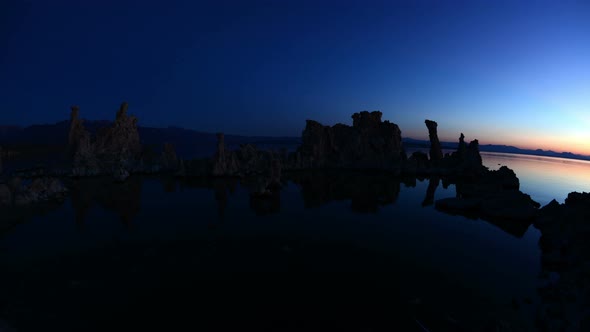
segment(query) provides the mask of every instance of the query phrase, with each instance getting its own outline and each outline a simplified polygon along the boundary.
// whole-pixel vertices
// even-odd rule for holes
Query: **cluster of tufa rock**
[[[438,210],[453,213],[482,218],[489,221],[504,220],[518,221],[530,224],[536,216],[540,204],[531,199],[529,195],[522,193],[519,189],[519,181],[515,173],[510,169],[503,165],[500,169],[493,171],[487,171],[480,176],[475,178],[465,178],[461,179],[456,183],[457,197],[447,198],[441,199],[436,201],[435,206]]]
[[[39,203],[54,201],[59,201],[64,199],[67,191],[61,181],[55,178],[51,178],[47,177],[43,178],[37,178],[33,180],[28,184],[24,184],[19,177],[11,178],[6,183],[0,183],[0,206],[8,207],[13,206],[19,207]]]
[[[302,145],[293,153],[289,155],[284,167],[291,170],[304,169],[325,169],[333,168],[356,169],[390,169],[399,168],[405,158],[405,154],[402,146],[401,131],[397,125],[388,121],[381,121],[382,113],[378,111],[370,112],[364,111],[352,115],[353,125],[337,124],[333,126],[325,126],[313,120],[307,120],[302,136]]]
[[[475,177],[483,175],[488,170],[483,165],[479,149],[479,143],[477,139],[472,141],[467,145],[464,140],[465,136],[461,132],[457,151],[443,156],[441,144],[438,138],[437,129],[438,124],[434,121],[428,120],[424,120],[429,133],[430,145],[430,159],[426,153],[419,151],[413,153],[404,165],[403,170],[404,174],[419,175],[433,175]]]
[[[102,175],[112,175],[116,181],[123,181],[133,173],[153,173],[163,171],[176,171],[180,164],[172,145],[166,144],[161,157],[153,157],[142,148],[137,123],[137,118],[127,114],[128,104],[123,102],[116,114],[116,118],[112,126],[99,129],[94,138],[84,127],[83,121],[79,116],[79,106],[71,106],[71,114],[69,140],[69,151],[73,160],[72,175],[78,177]]]
[[[458,151],[444,157],[437,134],[437,123],[428,119],[425,123],[428,129],[431,143],[430,159],[426,153],[416,152],[408,159],[402,144],[401,130],[397,124],[382,120],[382,113],[378,111],[364,111],[352,115],[353,122],[352,126],[341,124],[326,126],[312,120],[307,120],[302,136],[302,144],[296,151],[288,154],[284,152],[262,151],[251,145],[242,145],[238,151],[228,151],[225,146],[223,133],[218,134],[218,144],[216,153],[212,161],[211,174],[215,176],[235,176],[264,175],[274,178],[269,181],[275,183],[280,182],[276,175],[280,170],[291,171],[296,170],[329,169],[378,170],[391,172],[396,175],[404,174],[413,175],[479,175],[486,170],[482,163],[477,140],[472,141],[469,145],[465,145],[463,133],[461,135]],[[206,172],[206,167],[201,167],[202,171]]]
[[[267,193],[280,187],[280,179],[282,166],[280,156],[277,152],[261,150],[257,149],[254,145],[248,144],[241,145],[239,149],[235,151],[231,151],[226,149],[223,132],[217,134],[218,141],[217,150],[213,160],[211,174],[214,176],[227,176],[254,177],[258,180],[251,184],[254,193]]]
[[[539,243],[541,250],[542,280],[539,290],[542,302],[538,312],[537,321],[539,325],[545,327],[551,331],[586,331],[590,325],[588,317],[589,310],[588,301],[590,297],[590,237],[590,193],[571,192],[562,205],[554,200],[540,210],[534,224],[541,232],[541,237]]]
[[[112,174],[118,179],[124,180],[129,174],[141,154],[141,147],[137,125],[137,118],[127,115],[128,104],[124,102],[118,110],[114,124],[110,127],[99,129],[95,139],[91,139],[91,134],[83,127],[83,120],[79,118],[79,106],[72,106],[69,140],[69,149],[73,156],[73,164],[72,175],[77,176],[90,176],[102,174]]]

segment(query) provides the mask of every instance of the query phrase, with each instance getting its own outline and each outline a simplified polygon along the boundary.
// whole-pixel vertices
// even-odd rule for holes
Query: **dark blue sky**
[[[70,104],[79,104],[84,118],[110,120],[121,101],[127,100],[143,126],[179,126],[197,130],[252,135],[300,135],[308,117],[327,124],[350,123],[350,114],[363,110],[382,110],[385,118],[399,124],[405,137],[427,137],[423,121],[426,117],[438,121],[442,139],[456,139],[460,131],[485,143],[505,143],[590,153],[590,5],[571,1],[564,5],[554,2],[470,1],[407,1],[403,2],[343,1],[158,1],[5,1],[0,1],[0,124],[51,123],[68,118]]]

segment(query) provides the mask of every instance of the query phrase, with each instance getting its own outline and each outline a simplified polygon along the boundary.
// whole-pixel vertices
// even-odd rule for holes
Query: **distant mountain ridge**
[[[167,142],[174,145],[179,155],[184,158],[210,157],[215,153],[217,145],[217,138],[215,133],[200,132],[194,130],[171,126],[162,128],[138,126],[140,136],[142,144],[150,146],[160,146]],[[66,120],[53,124],[34,125],[26,127],[12,126],[0,126],[0,145],[36,145],[63,146],[67,145],[70,125],[70,121]],[[261,148],[268,148],[294,150],[301,142],[300,137],[276,137],[229,135],[225,134],[225,143],[231,149],[238,148],[240,144],[254,144]],[[112,121],[103,121],[85,120],[84,125],[87,130],[94,134],[101,128],[112,125]]]
[[[215,154],[217,138],[215,133],[201,132],[174,126],[160,128],[139,126],[139,132],[143,144],[148,145],[160,146],[165,143],[170,143],[175,146],[179,155],[184,158],[207,157]],[[70,122],[67,120],[52,124],[34,125],[25,127],[15,126],[0,126],[0,145],[15,145],[20,144],[61,146],[67,144]],[[230,149],[238,148],[240,144],[254,144],[261,148],[279,149],[284,148],[291,151],[301,144],[301,137],[244,136],[240,135],[225,135],[225,141]],[[504,145],[482,144],[479,150],[483,152],[492,152],[544,156],[571,159],[590,160],[590,156],[581,155],[568,152],[557,152],[549,150],[535,149],[522,149],[514,146]],[[94,133],[100,128],[108,126],[113,122],[102,120],[85,120],[84,125],[90,132]],[[429,141],[410,138],[402,138],[403,143],[407,147],[427,148],[431,145]],[[441,142],[442,149],[456,149],[459,142]]]
[[[586,160],[590,161],[590,156],[576,154],[569,152],[556,152],[551,150],[533,149],[524,149],[513,146],[507,145],[481,144],[480,146],[480,151],[485,152],[507,153],[528,155],[532,155],[562,158],[571,159]],[[421,140],[409,138],[403,138],[402,140],[406,146],[412,147],[429,147],[431,143],[427,140]],[[458,146],[458,142],[441,142],[442,149],[456,149]]]

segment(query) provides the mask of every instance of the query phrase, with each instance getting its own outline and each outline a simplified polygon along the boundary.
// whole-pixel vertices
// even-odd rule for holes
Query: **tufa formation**
[[[442,159],[443,155],[440,142],[439,141],[437,133],[437,122],[429,120],[424,120],[429,133],[430,145],[431,143],[430,152],[430,160],[434,163],[436,163]]]
[[[353,125],[337,124],[331,127],[322,125],[314,120],[307,120],[302,136],[302,146],[290,157],[285,168],[292,169],[344,168],[349,169],[370,169],[374,168],[385,169],[399,168],[401,162],[404,158],[405,154],[402,147],[401,131],[397,125],[388,121],[381,121],[382,113],[378,111],[370,112],[364,111],[352,115]]]
[[[115,120],[111,126],[99,129],[94,138],[84,127],[83,122],[79,117],[79,106],[72,106],[69,139],[68,145],[73,164],[71,175],[78,177],[104,175],[111,175],[117,181],[125,181],[132,173],[153,173],[163,171],[176,171],[180,164],[173,146],[169,144],[165,145],[161,156],[153,156],[148,150],[143,148],[141,144],[136,117],[128,115],[128,102],[123,102],[116,114]]]

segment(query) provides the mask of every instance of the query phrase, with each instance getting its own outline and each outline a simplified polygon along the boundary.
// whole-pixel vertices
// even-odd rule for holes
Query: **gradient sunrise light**
[[[590,2],[416,1],[197,1],[161,3],[145,2],[89,2],[67,1],[9,1],[0,8],[0,20],[6,28],[1,38],[4,47],[0,57],[0,124],[53,123],[67,118],[70,104],[79,104],[88,119],[109,119],[114,105],[126,99],[145,126],[180,126],[201,131],[249,135],[300,136],[307,118],[327,124],[351,123],[350,114],[364,110],[382,110],[383,118],[399,124],[404,137],[426,138],[425,119],[438,121],[441,140],[456,141],[460,132],[485,144],[505,144],[525,148],[542,148],[590,155]]]

